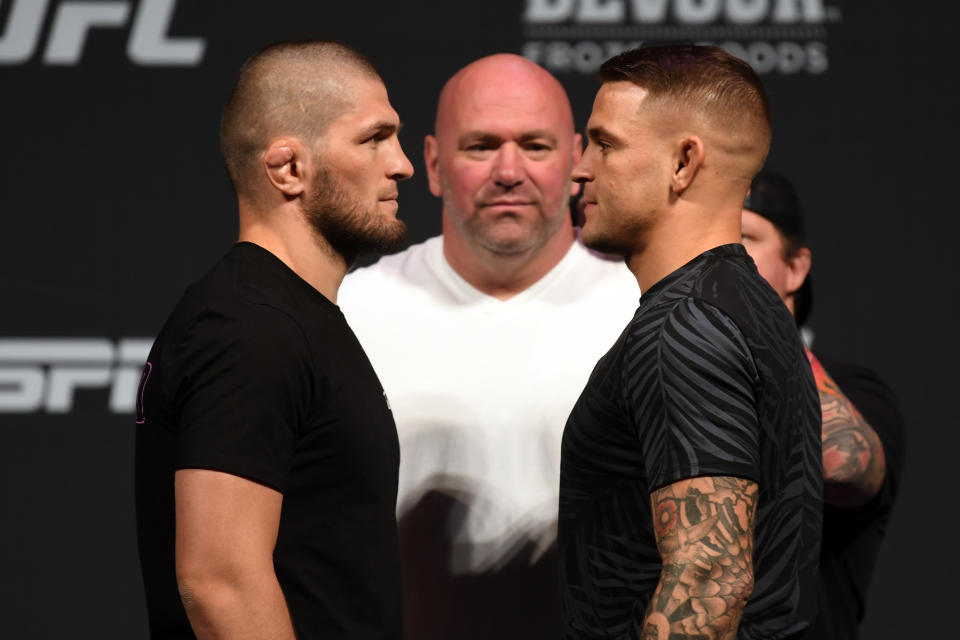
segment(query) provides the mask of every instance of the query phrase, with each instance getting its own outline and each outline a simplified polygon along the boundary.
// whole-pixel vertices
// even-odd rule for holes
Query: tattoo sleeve
[[[842,392],[809,349],[807,353],[818,389],[822,413],[822,447],[824,484],[824,499],[829,504],[848,507],[861,505],[878,493],[883,481],[886,467],[883,448],[878,436],[856,408]]]
[[[660,580],[649,603],[640,636],[641,640],[731,640],[735,638],[743,609],[753,587],[753,530],[758,490],[757,484],[748,480],[731,477],[699,477],[671,484],[651,493],[655,533],[663,564]]]

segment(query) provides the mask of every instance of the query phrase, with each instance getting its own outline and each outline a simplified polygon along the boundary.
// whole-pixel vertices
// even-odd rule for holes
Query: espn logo
[[[115,342],[106,338],[75,339],[71,338],[40,339],[0,338],[0,413],[28,413],[43,412],[55,414],[69,413],[73,409],[76,392],[81,389],[109,389],[108,409],[113,413],[133,413],[139,381],[153,341],[149,338],[124,338]]]

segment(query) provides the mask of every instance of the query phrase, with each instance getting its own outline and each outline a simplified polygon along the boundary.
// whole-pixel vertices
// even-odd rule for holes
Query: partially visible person
[[[587,127],[588,145],[572,176],[583,184],[585,204],[582,240],[590,247],[622,255],[644,293],[633,319],[595,368],[566,425],[562,446],[559,528],[564,639],[780,639],[800,637],[814,615],[822,501],[819,406],[815,384],[798,333],[789,312],[740,244],[741,207],[752,179],[764,162],[772,133],[765,90],[750,66],[719,48],[686,44],[635,49],[610,59],[600,67],[601,83]]]
[[[819,612],[805,638],[820,640],[855,640],[865,612],[865,604],[877,556],[897,494],[904,458],[904,425],[893,391],[872,371],[859,366],[819,358],[807,350],[818,388],[823,419],[822,438],[825,507],[821,548]],[[806,322],[812,307],[811,253],[806,243],[804,217],[793,185],[780,174],[764,170],[753,181],[742,212],[742,242],[763,276],[774,287],[801,326]]]
[[[136,495],[138,542],[152,638],[291,639],[295,638],[399,639],[401,598],[395,506],[399,453],[395,426],[378,378],[336,304],[338,286],[360,252],[392,250],[402,244],[406,226],[397,219],[397,183],[414,172],[396,137],[400,124],[379,74],[362,55],[339,43],[319,41],[272,44],[245,63],[222,115],[221,147],[239,205],[239,241],[205,276],[186,291],[153,344],[137,396]]]
[[[404,581],[404,635],[412,640],[548,638],[559,636],[559,597],[555,547],[561,431],[566,417],[596,360],[630,318],[640,293],[635,280],[620,261],[589,251],[580,242],[570,214],[571,168],[582,150],[569,103],[561,84],[543,68],[517,55],[501,54],[478,59],[457,72],[442,89],[437,108],[435,133],[426,137],[425,156],[431,193],[442,199],[442,234],[346,276],[339,301],[382,380],[397,420],[401,449],[399,514]]]

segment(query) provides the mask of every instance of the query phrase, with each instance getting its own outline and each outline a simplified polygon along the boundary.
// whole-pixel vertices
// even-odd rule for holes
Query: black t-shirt
[[[564,638],[638,638],[647,605],[659,579],[662,564],[653,528],[649,493],[670,483],[697,476],[737,476],[755,481],[760,486],[754,533],[754,589],[744,611],[737,638],[770,640],[797,636],[814,614],[822,497],[819,404],[815,384],[792,318],[774,290],[760,277],[742,245],[725,245],[708,251],[657,283],[642,295],[636,315],[609,352],[598,362],[567,423],[562,441],[559,540]]]
[[[819,613],[804,638],[808,640],[853,640],[858,638],[857,628],[864,614],[866,596],[879,550],[895,500],[903,467],[905,433],[901,414],[893,393],[874,372],[861,367],[820,358],[821,364],[878,435],[884,448],[886,471],[883,485],[877,496],[861,507],[847,508],[825,505],[821,548]]]
[[[274,555],[275,570],[299,638],[387,639],[400,636],[400,582],[395,508],[400,450],[395,425],[379,380],[339,309],[265,249],[253,244],[239,243],[200,281],[188,289],[161,331],[151,351],[137,398],[136,485],[138,539],[152,636],[156,638],[193,638],[177,589],[174,559],[174,471],[191,468],[223,471],[266,485],[284,494]]]

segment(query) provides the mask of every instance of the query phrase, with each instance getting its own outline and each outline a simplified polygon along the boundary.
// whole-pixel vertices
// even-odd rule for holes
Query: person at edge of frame
[[[187,290],[165,324],[151,350],[137,396],[136,499],[138,542],[152,638],[286,638],[399,639],[401,632],[401,591],[395,508],[399,451],[394,421],[378,378],[336,304],[340,281],[360,252],[393,250],[402,244],[406,226],[397,217],[398,182],[414,173],[396,138],[400,123],[379,73],[359,52],[333,41],[281,42],[263,49],[244,64],[222,115],[221,146],[239,208],[239,240],[205,276]]]
[[[867,594],[881,544],[894,505],[903,468],[905,432],[902,416],[894,394],[875,372],[863,367],[816,356],[807,348],[821,403],[824,494],[823,534],[819,567],[819,612],[803,638],[813,640],[857,640],[858,627],[865,614]],[[780,173],[764,170],[754,178],[742,212],[742,243],[757,265],[759,271],[783,299],[800,327],[805,326],[813,306],[810,250],[807,244],[804,216],[794,185]]]

